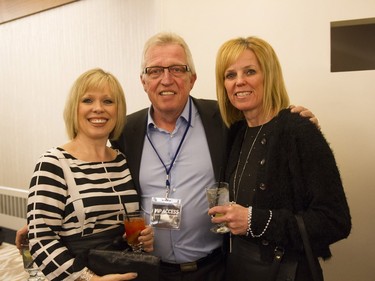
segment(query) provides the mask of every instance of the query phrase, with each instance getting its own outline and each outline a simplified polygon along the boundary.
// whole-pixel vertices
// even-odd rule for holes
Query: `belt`
[[[206,264],[207,264],[214,258],[222,253],[222,249],[221,248],[217,248],[211,253],[205,257],[202,258],[192,262],[183,263],[179,264],[175,263],[170,263],[162,261],[160,262],[162,267],[163,266],[169,267],[184,272],[195,271],[199,268]]]

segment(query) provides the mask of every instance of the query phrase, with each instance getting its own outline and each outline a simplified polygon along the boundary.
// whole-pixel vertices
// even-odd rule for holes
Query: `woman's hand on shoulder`
[[[292,105],[289,107],[292,113],[299,113],[300,116],[304,117],[309,118],[310,121],[320,130],[321,128],[318,118],[308,109],[302,106],[296,106]]]

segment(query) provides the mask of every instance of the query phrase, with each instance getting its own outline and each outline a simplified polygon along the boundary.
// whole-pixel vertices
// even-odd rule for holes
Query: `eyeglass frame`
[[[165,69],[168,69],[168,72],[172,74],[173,76],[178,77],[173,73],[171,72],[171,68],[174,67],[184,67],[185,70],[186,71],[180,74],[185,74],[187,72],[191,72],[191,70],[189,66],[187,65],[171,65],[166,67],[160,66],[155,66],[145,67],[143,71],[143,74],[151,75],[148,73],[148,69],[151,69],[155,68],[159,69],[163,69],[163,72],[159,73],[161,74],[156,77],[159,77],[164,73]]]

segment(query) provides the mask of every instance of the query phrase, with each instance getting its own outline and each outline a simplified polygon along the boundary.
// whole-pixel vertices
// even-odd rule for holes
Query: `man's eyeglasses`
[[[148,75],[152,78],[157,78],[161,76],[164,72],[165,69],[168,69],[169,73],[176,77],[182,77],[186,72],[190,72],[190,70],[189,66],[185,65],[173,65],[171,66],[166,67],[158,66],[146,67],[143,72],[143,73]]]

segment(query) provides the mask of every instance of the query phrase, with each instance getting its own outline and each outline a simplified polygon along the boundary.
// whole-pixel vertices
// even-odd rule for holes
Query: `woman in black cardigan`
[[[231,230],[228,259],[228,280],[305,280],[312,280],[295,215],[301,213],[307,229],[316,263],[322,275],[317,257],[328,259],[331,255],[329,245],[348,236],[351,228],[351,219],[339,172],[331,149],[319,129],[307,119],[288,111],[289,100],[285,87],[279,61],[272,47],[262,39],[254,37],[232,39],[223,44],[219,50],[216,63],[217,96],[223,120],[230,129],[228,162],[226,172],[226,181],[230,182],[232,203],[228,206],[210,208],[209,214],[221,213],[225,215],[213,219],[214,223],[226,222]],[[277,259],[281,256],[282,260],[280,270],[273,270]],[[279,274],[277,278],[271,274]]]

